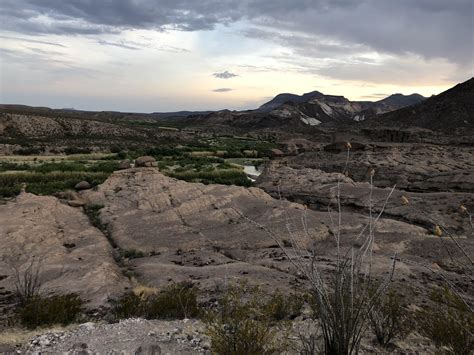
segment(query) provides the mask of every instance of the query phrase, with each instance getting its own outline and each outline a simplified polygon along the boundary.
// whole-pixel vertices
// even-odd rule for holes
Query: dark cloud
[[[19,33],[38,34],[86,34],[119,33],[125,29],[149,29],[162,30],[173,29],[187,31],[206,30],[214,28],[218,24],[228,24],[240,20],[244,20],[268,32],[264,35],[255,31],[246,34],[269,41],[275,41],[296,50],[298,54],[323,59],[333,53],[354,52],[361,49],[370,49],[380,52],[401,55],[412,53],[428,58],[443,58],[472,70],[473,56],[473,0],[291,0],[121,0],[107,1],[73,0],[1,0],[2,29]],[[281,35],[284,31],[295,35]]]
[[[221,79],[230,79],[238,76],[239,75],[226,71],[222,72],[218,72],[213,74],[214,77]]]
[[[213,92],[222,93],[233,91],[233,89],[229,88],[220,88],[212,90]]]

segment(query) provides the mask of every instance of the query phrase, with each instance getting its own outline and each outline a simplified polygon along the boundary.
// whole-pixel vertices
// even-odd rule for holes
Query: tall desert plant
[[[372,195],[373,191],[373,178],[375,171],[370,171],[370,185],[368,209],[368,222],[355,238],[358,243],[345,248],[342,247],[343,212],[341,206],[341,179],[346,174],[350,155],[351,145],[347,142],[347,153],[345,166],[339,177],[336,185],[335,208],[328,206],[332,224],[332,232],[337,253],[334,269],[328,271],[320,267],[317,260],[317,245],[309,247],[307,241],[313,239],[308,227],[307,216],[307,209],[303,213],[300,220],[301,227],[296,229],[294,223],[287,213],[286,220],[286,227],[288,235],[283,236],[241,214],[241,217],[246,219],[262,230],[277,243],[288,259],[299,273],[303,275],[308,282],[318,320],[319,329],[322,339],[320,347],[325,354],[357,354],[361,340],[366,331],[369,324],[369,317],[374,306],[384,293],[393,276],[396,257],[392,258],[389,266],[390,270],[386,279],[375,284],[372,272],[372,258],[377,224],[395,188],[390,189],[378,213],[374,212]],[[312,344],[305,344],[305,352],[316,351],[314,332],[306,337]],[[291,244],[290,253],[284,246]],[[289,239],[291,243],[283,243]]]
[[[16,266],[12,266],[14,279],[15,293],[17,300],[20,305],[24,304],[29,300],[39,296],[41,288],[41,282],[39,277],[41,268],[41,259],[33,257],[28,263],[24,269]]]

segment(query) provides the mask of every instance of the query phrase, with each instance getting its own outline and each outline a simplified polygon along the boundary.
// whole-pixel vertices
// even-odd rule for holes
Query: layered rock
[[[439,146],[423,144],[374,144],[366,146],[364,150],[351,150],[348,159],[347,150],[336,152],[328,152],[321,150],[304,153],[294,157],[288,157],[283,161],[287,166],[295,168],[312,168],[331,173],[336,172],[341,172],[347,161],[347,172],[352,179],[359,182],[367,182],[369,178],[369,172],[375,168],[374,185],[381,187],[390,187],[396,184],[399,189],[414,191],[445,191],[470,192],[474,191],[474,150],[469,147],[461,147]]]
[[[273,196],[282,196],[295,202],[307,204],[317,210],[327,210],[328,205],[336,208],[338,194],[342,205],[346,211],[357,211],[364,214],[368,212],[370,204],[372,205],[373,211],[379,213],[385,205],[384,216],[393,218],[413,224],[422,226],[428,230],[432,230],[437,225],[445,226],[453,232],[463,232],[472,230],[468,211],[474,211],[474,193],[451,193],[447,192],[417,193],[403,191],[396,189],[371,187],[368,182],[356,182],[345,175],[338,173],[327,173],[318,169],[305,168],[297,169],[274,162],[269,164],[257,180],[257,185]],[[374,179],[378,172],[374,170]]]
[[[275,241],[260,225],[271,231],[278,240],[286,245],[290,254],[295,241],[300,241],[327,257],[321,263],[330,265],[335,251],[333,235],[336,231],[327,212],[309,210],[303,205],[273,198],[258,188],[245,188],[233,186],[193,184],[166,177],[153,168],[136,168],[116,172],[95,191],[84,192],[83,197],[89,204],[105,206],[100,210],[100,219],[119,248],[135,252],[127,254],[138,256],[129,261],[129,268],[141,282],[160,287],[172,281],[193,280],[206,290],[212,291],[236,279],[244,278],[263,287],[287,289],[303,284],[284,254]],[[389,264],[389,255],[394,247],[400,249],[399,241],[427,238],[430,234],[426,229],[400,221],[381,218],[379,222],[378,233],[385,242],[380,244],[380,271]],[[341,229],[345,244],[360,243],[355,239],[369,222],[368,215],[347,211]]]
[[[22,192],[15,200],[0,206],[0,276],[0,289],[5,296],[14,291],[15,285],[15,269],[19,270],[21,276],[28,265],[33,265],[33,271],[38,270],[41,284],[41,293],[45,295],[52,293],[75,293],[85,300],[89,308],[95,308],[105,305],[109,297],[114,297],[122,293],[129,285],[127,279],[123,277],[112,256],[112,250],[105,236],[97,229],[90,225],[88,218],[82,211],[60,203],[57,198],[40,196]]]

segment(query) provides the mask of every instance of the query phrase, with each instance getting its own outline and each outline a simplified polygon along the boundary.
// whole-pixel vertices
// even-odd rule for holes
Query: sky
[[[0,0],[0,102],[60,108],[138,112],[160,112],[186,110],[253,109],[280,93],[287,92],[299,94],[316,90],[326,94],[342,95],[352,100],[379,100],[393,93],[434,95],[472,77],[474,72],[474,1],[470,0],[103,0]]]

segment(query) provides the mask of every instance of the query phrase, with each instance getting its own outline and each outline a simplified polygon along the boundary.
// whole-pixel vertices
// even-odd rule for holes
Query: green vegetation
[[[371,328],[375,335],[378,343],[386,348],[395,338],[401,338],[407,335],[411,331],[413,319],[409,316],[409,312],[404,308],[402,296],[398,295],[390,289],[386,295],[378,299],[374,297],[374,306],[369,316],[369,320]],[[374,288],[373,293],[377,292]]]
[[[83,180],[87,181],[93,186],[101,183],[114,171],[118,169],[119,161],[126,158],[133,159],[143,155],[150,155],[157,159],[159,170],[168,176],[190,182],[200,182],[206,184],[221,184],[245,186],[250,186],[251,182],[239,164],[247,164],[258,165],[262,160],[269,156],[269,150],[277,146],[274,143],[250,139],[251,138],[226,136],[210,138],[197,138],[185,144],[170,140],[154,147],[141,150],[136,148],[130,149],[127,144],[113,145],[108,149],[114,154],[91,153],[89,148],[68,147],[63,150],[66,155],[53,157],[40,155],[44,150],[33,146],[22,147],[16,153],[26,157],[13,158],[8,161],[0,161],[0,197],[13,197],[20,193],[22,185],[26,183],[26,191],[42,195],[48,195],[73,188],[78,182]]]
[[[145,255],[143,252],[132,249],[130,250],[120,250],[121,257],[128,259],[132,259],[141,258],[145,256]]]
[[[431,299],[436,306],[427,306],[417,313],[416,318],[419,330],[421,334],[431,339],[438,348],[448,349],[448,353],[459,355],[465,355],[472,354],[472,350],[474,346],[474,313],[458,295],[448,288],[446,288],[433,292]]]
[[[73,189],[77,183],[84,180],[89,182],[92,187],[102,183],[113,171],[117,170],[119,162],[116,160],[86,160],[87,156],[71,156],[71,159],[57,162],[53,161],[44,162],[37,159],[21,161],[6,161],[0,162],[0,197],[13,197],[20,193],[23,184],[27,185],[25,191],[40,195],[49,195],[69,189]]]
[[[17,310],[17,317],[20,323],[25,327],[29,329],[34,329],[41,326],[63,325],[64,326],[72,323],[77,320],[78,317],[82,310],[83,301],[76,295],[72,294],[66,295],[56,295],[48,297],[44,297],[37,295],[26,300]]]
[[[191,283],[173,283],[161,291],[155,294],[136,292],[126,294],[117,300],[110,300],[112,306],[111,313],[115,320],[133,317],[143,317],[147,319],[175,319],[192,318],[198,316],[200,311],[197,301],[197,288]]]
[[[273,298],[268,301],[263,292],[258,288],[243,283],[236,286],[230,286],[220,301],[217,309],[207,313],[205,318],[207,333],[211,340],[211,349],[214,354],[269,354],[282,352],[289,347],[285,333],[289,331],[289,323],[283,322],[275,322],[276,318],[284,319],[288,317],[288,307],[280,307],[282,300]],[[285,310],[282,314],[280,310]]]
[[[26,184],[26,191],[29,192],[40,195],[50,195],[60,191],[73,188],[78,182],[83,180],[87,181],[93,186],[100,184],[109,176],[109,173],[97,172],[77,172],[69,171],[67,172],[52,172],[47,174],[43,173],[28,172],[8,173],[0,174],[0,196],[7,197],[11,197],[17,195],[21,190],[22,184]]]
[[[243,170],[239,169],[234,169],[224,170],[215,169],[208,171],[164,171],[165,175],[190,182],[201,182],[205,184],[214,184],[212,183],[230,185],[230,184],[242,186],[251,186],[251,181],[247,177]]]
[[[264,313],[268,315],[272,319],[276,321],[288,320],[292,320],[301,314],[304,303],[304,298],[296,294],[285,295],[279,292],[277,292],[272,294],[272,295],[265,305],[264,308]]]

